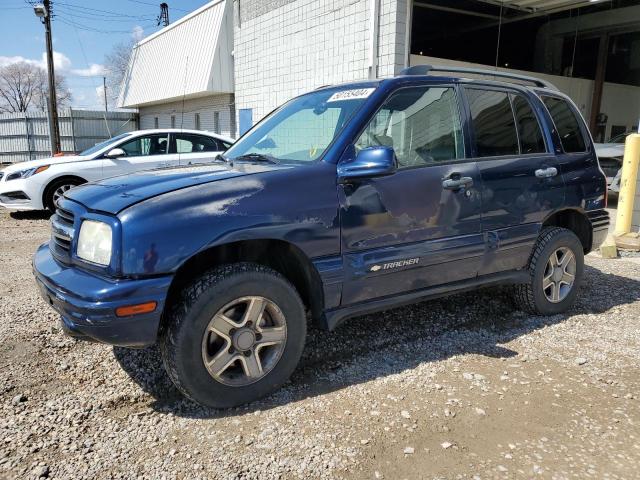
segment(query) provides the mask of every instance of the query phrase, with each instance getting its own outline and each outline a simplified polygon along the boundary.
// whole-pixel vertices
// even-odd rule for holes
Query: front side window
[[[582,152],[586,151],[586,143],[580,127],[579,122],[574,112],[566,101],[559,98],[548,96],[541,96],[541,97],[551,116],[561,141],[564,152],[569,153]]]
[[[460,118],[454,89],[445,87],[414,87],[400,89],[388,98],[357,140],[355,146],[357,150],[373,146],[388,146],[393,147],[400,168],[405,168],[439,163],[464,158],[464,145]]]
[[[225,156],[231,159],[265,159],[276,162],[303,163],[319,159],[324,153],[351,117],[374,91],[374,87],[357,88],[351,87],[338,87],[308,93],[292,100],[271,114],[245,135],[226,152]]]
[[[478,157],[487,157],[513,155],[519,154],[518,139],[514,117],[509,98],[507,93],[498,91],[474,89],[465,89],[471,113]]]
[[[154,155],[162,155],[167,153],[168,141],[168,134],[154,134],[150,135],[144,135],[136,138],[119,146],[126,154],[126,156],[130,157]]]
[[[546,151],[544,139],[536,116],[528,100],[522,95],[516,94],[511,96],[512,99],[513,109],[516,121],[520,143],[521,154],[542,153]]]
[[[200,135],[177,133],[179,134],[175,134],[176,142],[176,153],[182,154],[187,153],[214,152],[222,150],[218,145],[215,139]]]
[[[84,156],[91,155],[111,145],[112,146],[119,141],[129,136],[129,133],[124,133],[117,136],[96,144],[93,146],[81,152],[79,155]]]

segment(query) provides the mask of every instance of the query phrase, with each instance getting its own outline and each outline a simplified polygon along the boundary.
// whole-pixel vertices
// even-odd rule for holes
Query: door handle
[[[535,176],[538,178],[548,178],[556,176],[558,172],[556,168],[554,167],[547,167],[549,168],[535,170]]]
[[[470,177],[460,177],[453,175],[451,176],[453,177],[444,179],[442,183],[443,188],[452,190],[456,190],[465,187],[469,187],[473,185],[473,179]]]

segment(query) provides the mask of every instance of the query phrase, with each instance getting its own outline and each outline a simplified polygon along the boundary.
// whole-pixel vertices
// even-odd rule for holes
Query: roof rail
[[[450,66],[415,65],[404,69],[400,73],[400,75],[427,75],[431,72],[439,72],[466,73],[484,75],[512,79],[532,83],[536,86],[555,90],[559,90],[555,85],[545,80],[529,76],[501,71],[484,69]]]

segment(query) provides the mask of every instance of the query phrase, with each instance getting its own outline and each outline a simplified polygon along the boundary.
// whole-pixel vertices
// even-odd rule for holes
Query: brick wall
[[[171,128],[171,116],[175,117],[175,128],[196,129],[196,112],[200,118],[200,129],[215,132],[216,123],[215,119],[218,119],[219,134],[235,137],[236,128],[235,119],[234,98],[233,94],[219,94],[185,100],[183,110],[183,101],[178,101],[139,108],[140,129],[155,129],[155,118],[158,118],[158,128]]]
[[[323,85],[363,79],[369,77],[370,13],[372,0],[242,0],[234,5],[234,48],[236,109],[252,108],[254,123],[270,111],[290,98]],[[378,76],[388,76],[398,72],[404,65],[406,0],[380,0],[379,23]]]

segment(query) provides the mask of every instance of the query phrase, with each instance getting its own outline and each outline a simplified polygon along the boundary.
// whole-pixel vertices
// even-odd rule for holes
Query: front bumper
[[[72,336],[125,347],[142,347],[154,344],[157,338],[162,313],[172,278],[168,276],[140,279],[114,280],[102,278],[73,267],[64,266],[54,259],[47,244],[42,244],[37,251],[33,260],[34,275],[42,296],[61,316],[63,327],[66,333]],[[117,307],[157,301],[155,312],[127,317],[119,317],[114,313]]]
[[[43,210],[42,198],[43,186],[30,178],[7,181],[3,179],[0,182],[0,206],[13,211]],[[17,196],[27,198],[16,198]]]

